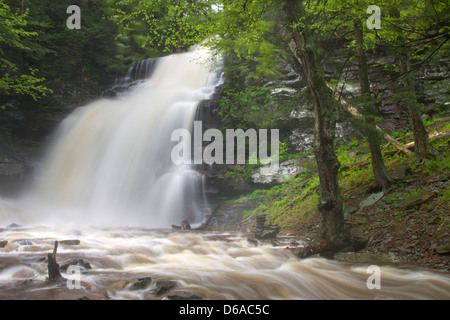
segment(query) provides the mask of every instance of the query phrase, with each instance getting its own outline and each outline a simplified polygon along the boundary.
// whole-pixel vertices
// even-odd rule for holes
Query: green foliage
[[[57,1],[45,0],[37,1],[25,0],[21,1],[9,0],[1,0],[9,5],[11,12],[21,19],[20,47],[10,45],[3,49],[6,59],[14,63],[26,77],[16,77],[13,83],[17,89],[17,95],[12,91],[11,86],[2,86],[10,90],[5,95],[6,100],[16,101],[16,105],[26,108],[30,106],[36,107],[35,99],[46,94],[44,98],[40,100],[38,106],[44,108],[48,105],[68,106],[78,105],[101,95],[102,90],[111,85],[115,77],[124,75],[131,62],[130,56],[136,59],[143,58],[142,52],[131,47],[132,53],[119,52],[120,45],[116,44],[117,26],[108,15],[110,11],[107,0],[65,0]],[[81,29],[67,29],[66,22],[70,15],[66,11],[70,5],[78,5],[81,10]],[[28,89],[28,96],[35,100],[18,97]],[[21,8],[23,3],[24,14],[19,14]]]
[[[12,133],[10,129],[4,128],[0,128],[0,145],[6,147],[11,150],[15,152],[37,152],[42,149],[42,141],[37,141],[32,138],[22,138],[18,137]]]
[[[442,173],[448,171],[450,167],[450,152],[447,151],[442,154],[434,159],[429,159],[425,160],[423,166],[422,164],[422,169],[424,173],[429,174],[431,174],[436,171]],[[450,141],[448,138],[447,141]]]
[[[213,10],[209,1],[180,1],[172,0],[168,1],[156,0],[148,0],[144,1],[132,0],[125,1],[109,0],[110,12],[111,18],[118,24],[121,37],[130,39],[132,43],[140,47],[147,47],[156,49],[156,52],[174,52],[185,51],[190,47],[201,42],[210,34],[208,17],[213,14]]]
[[[266,112],[272,108],[273,104],[270,89],[266,87],[251,87],[242,91],[224,90],[224,98],[220,102],[220,109],[218,114],[223,124],[228,127],[232,127],[236,125],[241,128],[245,128],[253,127],[256,125],[261,128],[273,126],[275,120],[272,116],[267,117]]]
[[[247,181],[247,180],[251,179],[251,173],[253,169],[257,167],[257,165],[247,165],[242,167],[238,167],[232,170],[228,170],[225,174],[225,177],[229,179],[239,179],[241,178]]]
[[[297,211],[292,209],[293,206],[300,205],[303,207],[304,212],[314,211],[316,205],[317,195],[312,195],[313,200],[311,198],[303,202],[305,195],[310,192],[310,190],[318,185],[319,181],[317,176],[312,179],[313,173],[311,172],[306,172],[295,178],[287,181],[280,185],[275,186],[269,189],[263,190],[265,189],[256,190],[250,194],[239,198],[236,202],[252,200],[259,204],[256,208],[249,210],[244,213],[244,218],[256,214],[264,214],[268,215],[268,219],[273,223],[279,223],[286,219],[290,219],[292,214],[296,215]],[[301,183],[308,179],[310,179],[305,183]]]
[[[35,101],[52,91],[42,84],[44,78],[36,76],[37,70],[33,68],[20,66],[21,62],[20,58],[24,52],[32,50],[26,44],[26,40],[37,35],[37,32],[29,32],[25,30],[27,23],[26,19],[28,12],[23,14],[15,13],[7,4],[0,0],[0,92],[0,96],[29,96]],[[1,104],[0,108],[5,108],[6,104]]]

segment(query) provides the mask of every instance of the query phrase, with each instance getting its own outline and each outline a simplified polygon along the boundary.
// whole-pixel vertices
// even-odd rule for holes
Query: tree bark
[[[407,108],[409,116],[411,128],[413,133],[415,144],[414,150],[416,158],[419,162],[425,159],[431,159],[435,157],[434,151],[430,144],[428,134],[417,109],[417,101],[415,89],[415,82],[413,77],[411,74],[410,62],[408,57],[404,56],[400,62],[401,72],[406,75],[404,79],[404,85],[410,95],[404,102]]]
[[[59,265],[56,261],[56,256],[58,245],[58,241],[55,241],[53,253],[52,254],[48,253],[48,277],[49,281],[60,281],[64,280],[60,272],[60,269]]]
[[[334,146],[336,122],[337,102],[333,97],[333,93],[328,87],[324,76],[324,72],[318,60],[314,40],[307,23],[302,21],[303,25],[299,24],[300,18],[308,18],[301,1],[297,1],[283,0],[283,7],[288,19],[288,24],[294,26],[291,32],[293,46],[291,48],[295,56],[302,66],[315,107],[315,137],[314,150],[320,182],[320,198],[318,208],[322,216],[322,239],[333,241],[342,237],[343,221],[343,209],[342,200],[338,184],[338,172],[340,164],[335,153]]]
[[[368,142],[371,155],[372,168],[377,185],[384,190],[388,188],[393,182],[388,173],[384,162],[380,147],[381,141],[377,130],[374,121],[369,118],[365,117],[366,123],[363,130]],[[362,26],[362,21],[356,18],[353,22],[354,26],[355,41],[358,59],[358,65],[360,85],[361,96],[365,96],[370,100],[370,86],[368,74],[368,69],[366,56],[364,48]],[[365,108],[365,113],[372,115],[373,113],[370,106]]]

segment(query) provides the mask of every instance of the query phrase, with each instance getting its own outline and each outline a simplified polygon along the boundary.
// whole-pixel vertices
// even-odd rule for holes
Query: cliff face
[[[271,88],[272,97],[281,109],[281,104],[289,105],[289,112],[283,116],[276,119],[276,126],[280,131],[280,141],[286,144],[290,153],[310,153],[313,145],[314,135],[314,117],[313,106],[308,97],[308,90],[302,76],[300,67],[294,59],[279,59],[278,71],[282,74],[275,80],[259,81],[257,85]],[[395,57],[382,55],[368,54],[369,73],[372,95],[375,101],[373,111],[377,119],[377,125],[389,134],[398,131],[410,131],[406,107],[402,103],[400,93],[402,89],[401,80],[397,74],[386,69],[386,64],[395,62]],[[280,170],[276,172],[258,169],[246,170],[244,166],[213,166],[204,170],[209,178],[210,184],[217,193],[223,195],[235,195],[248,193],[256,188],[266,188],[280,183],[297,175],[303,171],[299,161],[287,161],[280,166]],[[423,119],[427,119],[444,115],[448,107],[449,88],[448,84],[449,66],[449,59],[442,59],[434,64],[426,63],[416,70],[415,75],[420,112]],[[357,63],[345,62],[343,53],[342,58],[325,66],[326,76],[333,84],[332,79],[342,79],[337,84],[337,91],[344,100],[350,102],[360,94]],[[204,119],[204,124],[208,127],[223,128],[220,119],[217,115],[220,107],[220,99],[226,99],[225,95],[218,94],[217,100],[208,102],[207,108],[203,107],[203,115],[199,118]],[[355,137],[362,137],[354,127],[338,112],[339,116],[336,131],[336,139],[346,143]],[[230,171],[234,174],[226,174]]]

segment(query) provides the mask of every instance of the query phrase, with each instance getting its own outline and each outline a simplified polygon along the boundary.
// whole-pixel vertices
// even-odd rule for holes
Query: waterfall
[[[39,207],[52,222],[58,220],[104,226],[134,226],[154,228],[165,228],[186,219],[192,224],[201,223],[203,218],[202,207],[204,203],[204,179],[191,166],[173,164],[170,157],[175,142],[171,142],[171,134],[175,129],[184,128],[191,130],[199,102],[212,97],[221,82],[221,77],[209,51],[205,47],[198,46],[186,53],[175,54],[151,61],[152,67],[151,77],[129,89],[127,93],[113,99],[103,98],[76,110],[62,122],[57,131],[43,163],[42,173],[31,191],[33,208]],[[149,73],[149,61],[131,66],[128,76]]]

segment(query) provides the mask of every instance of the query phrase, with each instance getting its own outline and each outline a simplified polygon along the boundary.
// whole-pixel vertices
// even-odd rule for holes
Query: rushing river
[[[0,240],[7,240],[8,244],[0,250],[0,299],[78,299],[83,297],[91,299],[166,299],[170,294],[181,293],[186,296],[211,300],[296,299],[450,299],[450,278],[448,274],[444,274],[395,268],[385,266],[380,269],[380,289],[368,289],[367,282],[372,273],[368,272],[367,265],[352,265],[320,258],[299,260],[288,250],[284,249],[285,244],[274,245],[269,243],[257,245],[250,243],[243,234],[212,232],[140,229],[132,228],[115,229],[52,227],[41,226],[0,229]],[[76,273],[61,273],[69,281],[58,283],[47,281],[47,269],[46,256],[53,251],[54,241],[79,240],[77,245],[60,243],[57,253],[57,259],[60,266],[73,259],[83,260],[90,268],[79,267],[79,278],[75,278]],[[163,279],[177,283],[172,289],[159,295],[152,294],[152,288]],[[129,286],[138,279],[148,278],[152,280],[137,289]],[[72,289],[75,279],[79,279],[81,284]]]
[[[279,238],[279,244],[255,244],[248,241],[245,234],[170,230],[170,226],[185,219],[198,224],[204,221],[204,209],[207,205],[204,196],[202,177],[189,165],[175,165],[170,157],[174,142],[170,139],[173,131],[180,128],[191,129],[200,101],[211,98],[222,81],[220,73],[216,72],[208,51],[200,47],[185,53],[164,57],[153,64],[152,76],[118,99],[102,99],[79,109],[65,119],[55,134],[34,185],[18,201],[0,202],[0,299],[165,299],[173,296],[213,300],[298,299],[450,299],[449,274],[384,267],[376,275],[381,288],[370,289],[368,265],[351,265],[318,258],[298,260]],[[47,255],[52,252],[56,239],[59,243],[56,258],[67,281],[53,282],[47,280]],[[74,259],[81,262],[76,270],[62,268],[66,263]],[[8,226],[13,221],[22,226]],[[76,240],[69,244],[64,240]]]

